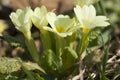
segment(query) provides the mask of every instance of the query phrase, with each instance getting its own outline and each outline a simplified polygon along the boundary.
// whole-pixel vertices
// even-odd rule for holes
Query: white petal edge
[[[110,23],[106,21],[109,20],[106,16],[96,16],[95,22],[96,26],[102,26],[100,27],[104,26],[103,27],[110,25]]]
[[[51,12],[50,11],[47,15],[47,20],[48,22],[55,31],[55,24],[54,23],[56,19],[56,17],[55,13]]]
[[[82,16],[81,7],[77,5],[76,6],[74,9],[74,11],[79,22],[82,24]]]

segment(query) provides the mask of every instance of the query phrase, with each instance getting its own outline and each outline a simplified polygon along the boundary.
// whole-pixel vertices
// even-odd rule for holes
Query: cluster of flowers
[[[83,3],[76,5],[76,7],[74,9],[75,14],[79,22],[79,26],[77,26],[75,20],[70,18],[69,16],[65,15],[60,15],[56,16],[54,12],[47,12],[47,10],[45,6],[40,7],[42,8],[37,7],[34,11],[34,13],[30,7],[25,8],[24,10],[19,9],[15,12],[17,13],[11,13],[10,17],[12,21],[17,29],[24,33],[24,35],[25,35],[30,32],[31,27],[32,25],[32,21],[33,23],[38,29],[42,30],[42,29],[50,31],[55,33],[62,37],[65,37],[72,34],[76,29],[81,28],[86,31],[87,30],[94,29],[92,28],[99,26],[97,27],[104,26],[102,27],[109,25],[109,23],[105,21],[109,19],[104,16],[96,16],[96,11],[94,6],[89,4],[91,3],[89,2],[91,1],[87,1],[83,0],[84,1]],[[51,27],[47,27],[48,23],[52,26]],[[88,2],[90,3],[85,3],[88,5],[82,5],[85,4],[84,2]],[[79,0],[77,1],[80,1],[76,3],[78,3],[81,1]],[[91,2],[93,2],[92,0]]]
[[[105,16],[96,16],[96,10],[94,6],[92,4],[99,0],[76,0],[76,4],[74,8],[74,11],[75,17],[71,18],[70,16],[66,15],[61,15],[63,14],[57,15],[53,12],[48,12],[45,6],[38,7],[34,9],[34,11],[29,7],[27,7],[23,10],[19,9],[15,12],[11,13],[10,17],[12,21],[15,26],[15,28],[22,32],[24,34],[26,41],[26,45],[34,61],[40,63],[39,60],[42,61],[46,68],[46,71],[49,71],[50,68],[50,73],[55,73],[56,76],[56,71],[59,73],[65,72],[65,70],[67,70],[71,68],[75,63],[79,61],[81,53],[83,53],[86,49],[88,45],[89,41],[89,36],[88,36],[92,29],[93,29],[96,27],[104,27],[109,25],[108,18]],[[33,39],[31,35],[31,28],[33,23],[39,30],[41,39],[43,46],[43,53],[44,53],[41,60],[40,59]],[[77,37],[75,36],[79,36],[77,34],[78,29],[82,31],[82,35],[81,39],[78,42],[77,47],[75,42]],[[50,26],[47,25],[50,24]]]
[[[105,16],[96,16],[96,10],[94,6],[92,4],[96,2],[96,0],[76,0],[76,4],[74,8],[74,12],[76,16],[75,18],[71,18],[67,15],[61,15],[63,14],[57,15],[53,12],[47,12],[47,10],[45,6],[35,8],[34,12],[30,7],[27,7],[23,10],[19,9],[15,12],[11,13],[10,17],[16,28],[24,34],[25,38],[28,38],[26,39],[30,40],[32,39],[31,35],[31,31],[32,23],[39,29],[42,35],[41,35],[43,39],[42,42],[44,43],[43,46],[48,49],[51,44],[50,39],[50,37],[47,37],[47,32],[51,32],[57,34],[59,37],[64,38],[68,36],[70,36],[74,33],[79,29],[82,29],[83,34],[88,34],[93,28],[98,27],[104,27],[109,25],[109,22],[107,22],[108,18]],[[28,47],[33,46],[29,49],[31,53],[31,55],[37,52],[32,49],[34,45],[32,44],[30,45],[28,45]],[[47,25],[50,24],[50,27]],[[32,52],[34,51],[35,51],[36,52]],[[77,21],[76,19],[77,17]],[[38,61],[37,59],[36,61]]]

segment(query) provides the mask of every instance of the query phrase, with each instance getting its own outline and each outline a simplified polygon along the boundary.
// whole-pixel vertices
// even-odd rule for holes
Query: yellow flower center
[[[60,32],[65,32],[65,28],[63,27],[57,27],[56,30],[57,32],[62,33]]]
[[[83,33],[89,33],[90,30],[91,29],[84,26],[81,26],[82,30],[83,28]]]
[[[90,29],[88,28],[83,28],[83,32],[85,33],[89,33]]]

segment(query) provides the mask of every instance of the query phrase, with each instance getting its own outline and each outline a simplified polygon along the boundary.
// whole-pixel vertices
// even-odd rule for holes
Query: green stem
[[[61,54],[63,49],[64,49],[65,45],[64,38],[57,35],[55,35],[56,37],[55,36],[56,40],[56,54],[59,56],[63,55]]]
[[[76,33],[74,33],[70,36],[67,36],[65,39],[66,46],[69,46],[72,50],[74,47],[74,46],[76,38]]]
[[[29,32],[28,31],[25,35],[24,33],[25,39],[26,37],[25,41],[28,51],[29,49],[30,54],[32,57],[34,61],[39,62],[39,57],[36,46],[35,45],[33,38],[31,37],[31,33]]]
[[[64,48],[65,46],[65,42],[64,38],[59,36],[55,34],[56,44],[56,57],[58,58],[59,62],[59,72],[61,72],[63,63],[62,60],[61,56],[63,53]]]
[[[77,52],[80,58],[81,55],[86,49],[88,45],[89,41],[89,37],[88,33],[84,33],[83,31],[82,37],[79,43],[78,42]]]
[[[41,34],[40,35],[43,46],[43,48],[44,50],[51,49],[51,42],[50,33],[49,32],[44,30],[40,30]]]

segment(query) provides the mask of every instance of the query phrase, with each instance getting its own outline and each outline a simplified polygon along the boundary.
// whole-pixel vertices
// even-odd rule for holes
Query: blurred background
[[[1,27],[4,27],[5,29],[6,30],[1,33],[6,37],[3,38],[7,38],[5,40],[0,37],[0,57],[20,57],[24,60],[29,60],[31,59],[29,54],[23,54],[26,53],[22,47],[16,47],[20,45],[15,43],[18,41],[24,41],[24,37],[20,31],[16,30],[9,17],[10,13],[16,11],[16,9],[23,9],[27,6],[31,6],[32,10],[33,9],[36,7],[44,5],[47,7],[48,11],[53,11],[57,14],[67,14],[74,17],[73,10],[75,0],[0,0],[0,30],[0,32],[2,28]],[[108,46],[110,47],[108,53],[109,53],[108,56],[107,61],[109,62],[113,62],[108,65],[107,64],[106,76],[110,78],[114,76],[116,78],[113,80],[120,80],[120,77],[119,78],[118,75],[120,76],[120,4],[120,0],[100,0],[99,2],[94,4],[95,8],[96,8],[97,14],[106,16],[111,20],[109,20],[111,25],[105,28],[102,32],[103,37],[106,41],[106,44],[101,47],[98,48],[91,53],[95,53],[91,55],[93,56],[92,57],[94,62],[92,62],[91,57],[91,56],[86,57],[86,62],[88,59],[88,65],[95,62],[99,62],[100,59],[102,62],[101,58],[102,52],[106,52],[105,51],[103,46]],[[32,27],[32,36],[34,37],[35,43],[39,52],[39,54],[42,50],[41,44],[39,38],[39,31],[34,27]],[[91,68],[91,72],[95,72],[93,71],[97,68],[96,67],[92,69]],[[93,41],[93,43],[97,43],[95,42]],[[104,80],[108,80],[108,79],[104,79]],[[110,38],[110,39],[107,38],[111,37]],[[12,43],[9,42],[14,42]],[[9,37],[10,35],[10,39]],[[97,78],[96,80],[98,80]],[[8,40],[9,39],[11,40]],[[99,70],[98,71],[99,73]]]

